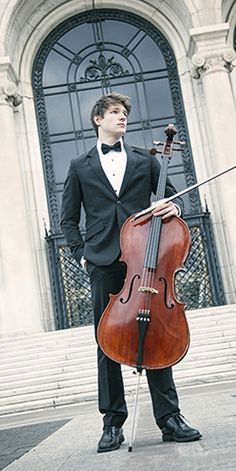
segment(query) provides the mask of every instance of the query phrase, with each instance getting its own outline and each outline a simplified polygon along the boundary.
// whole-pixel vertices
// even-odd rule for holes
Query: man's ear
[[[98,115],[94,117],[94,121],[97,126],[99,126],[101,123],[102,117]]]

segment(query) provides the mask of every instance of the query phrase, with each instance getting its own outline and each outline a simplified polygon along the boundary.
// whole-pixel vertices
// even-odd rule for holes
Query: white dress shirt
[[[101,147],[102,143],[98,140],[97,145],[97,149],[99,154],[100,160],[103,170],[117,195],[118,196],[120,191],[125,172],[127,163],[127,155],[123,143],[122,139],[120,139],[121,147],[121,151],[119,152],[112,150],[105,154],[102,153]]]

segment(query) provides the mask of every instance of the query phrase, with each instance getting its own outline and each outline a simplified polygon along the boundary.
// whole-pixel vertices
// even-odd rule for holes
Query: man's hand
[[[163,220],[168,218],[172,216],[180,216],[180,208],[172,202],[167,202],[165,201],[167,200],[163,199],[152,203],[153,208],[152,213],[154,216],[158,216],[162,218]]]

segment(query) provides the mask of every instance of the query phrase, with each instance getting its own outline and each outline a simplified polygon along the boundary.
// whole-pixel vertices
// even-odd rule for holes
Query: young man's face
[[[105,112],[103,117],[97,116],[94,119],[94,120],[98,127],[98,135],[99,139],[103,141],[105,139],[111,140],[118,139],[125,134],[127,125],[127,119],[128,115],[127,111],[123,105],[119,104],[111,104]]]

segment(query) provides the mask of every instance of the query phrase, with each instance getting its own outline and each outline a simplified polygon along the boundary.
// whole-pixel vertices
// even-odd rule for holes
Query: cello
[[[181,270],[190,248],[190,233],[188,227],[184,221],[178,217],[173,216],[164,221],[159,217],[153,216],[150,211],[146,214],[139,214],[138,219],[132,214],[123,224],[120,235],[121,255],[120,261],[126,264],[127,271],[123,289],[116,295],[110,295],[110,300],[100,320],[98,328],[98,343],[105,354],[113,360],[121,364],[135,367],[139,373],[144,369],[159,369],[171,366],[180,361],[188,351],[190,340],[189,328],[185,314],[185,305],[176,299],[174,291],[174,281],[177,271]],[[168,167],[173,151],[173,138],[177,131],[171,123],[165,130],[166,140],[163,147],[161,168],[156,196],[157,200],[164,199]]]

